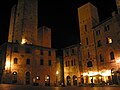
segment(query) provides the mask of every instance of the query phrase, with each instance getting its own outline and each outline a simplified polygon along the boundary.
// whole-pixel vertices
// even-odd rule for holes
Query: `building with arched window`
[[[51,29],[45,26],[41,27],[38,30],[38,0],[18,0],[17,4],[13,6],[13,7],[11,10],[11,14],[10,25],[9,29],[8,42],[0,46],[0,82],[3,83],[23,84],[35,84],[36,86],[36,83],[40,85],[48,85],[46,86],[54,85],[54,81],[56,80],[55,75],[56,77],[56,49],[52,48],[51,47]]]

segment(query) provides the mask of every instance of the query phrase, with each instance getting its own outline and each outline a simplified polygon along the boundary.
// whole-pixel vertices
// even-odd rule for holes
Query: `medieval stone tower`
[[[18,3],[17,8],[15,5],[12,9],[10,24],[10,29],[9,33],[8,42],[20,43],[23,44],[23,43],[32,44],[36,45],[37,43],[37,34],[38,18],[37,20],[38,16],[38,1],[36,0],[18,0]]]
[[[94,32],[92,28],[97,24],[98,24],[99,20],[98,17],[97,8],[90,3],[88,1],[88,3],[83,6],[82,5],[79,9],[78,7],[78,16],[79,20],[80,32],[81,48],[82,56],[81,54],[82,62],[87,64],[83,65],[83,72],[88,72],[93,70],[97,71],[96,57],[95,50],[94,34]]]

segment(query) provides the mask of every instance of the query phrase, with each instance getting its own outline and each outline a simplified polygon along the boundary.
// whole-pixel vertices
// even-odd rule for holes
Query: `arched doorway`
[[[50,77],[51,76],[47,75],[45,77],[45,86],[50,86]]]
[[[73,79],[73,85],[76,86],[77,86],[77,78],[74,74]]]
[[[17,72],[13,72],[12,74],[13,78],[12,83],[17,83]]]
[[[27,85],[30,84],[30,72],[26,72],[26,83]]]
[[[67,81],[67,85],[70,86],[71,86],[71,80],[70,76],[67,76],[66,81]]]

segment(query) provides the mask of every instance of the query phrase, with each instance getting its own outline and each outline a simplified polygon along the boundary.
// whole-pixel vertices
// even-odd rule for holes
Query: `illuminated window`
[[[106,37],[106,42],[107,44],[111,44],[113,42],[112,38],[108,37],[107,39]]]
[[[14,64],[18,64],[18,59],[16,58],[14,58]]]
[[[110,52],[110,58],[111,60],[115,59],[114,54],[114,52]]]

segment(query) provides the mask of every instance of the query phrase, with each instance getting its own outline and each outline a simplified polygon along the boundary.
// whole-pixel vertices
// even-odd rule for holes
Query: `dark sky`
[[[100,20],[103,20],[111,16],[111,12],[115,10],[116,10],[115,1],[116,0],[39,0],[39,12],[38,17],[39,27],[43,26],[43,25],[48,27],[51,28],[52,32],[52,47],[57,48],[63,48],[63,47],[77,43],[79,43],[79,28],[78,23],[77,8],[82,5],[89,1],[93,4],[98,8]],[[8,35],[9,26],[10,16],[10,12],[11,8],[13,5],[17,0],[3,0],[2,3],[0,3],[0,38],[0,45],[7,41]]]

